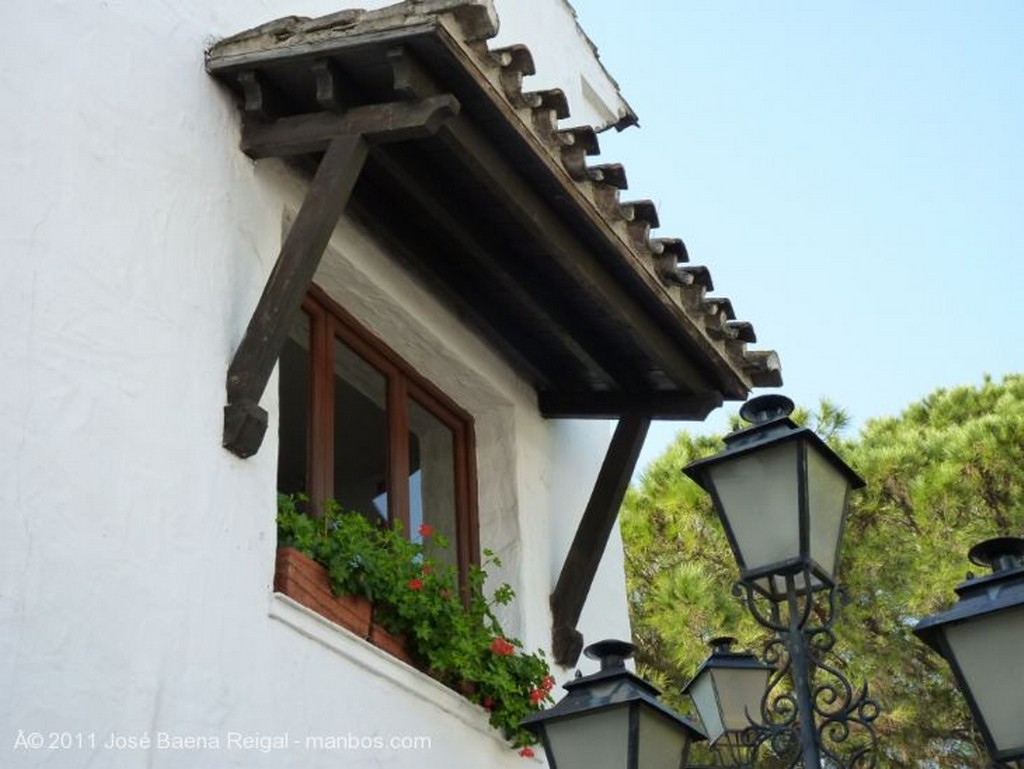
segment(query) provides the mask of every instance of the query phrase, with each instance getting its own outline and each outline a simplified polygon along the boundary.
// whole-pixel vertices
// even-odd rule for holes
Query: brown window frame
[[[315,283],[302,304],[310,323],[310,399],[307,456],[307,488],[313,512],[320,510],[334,487],[334,339],[339,339],[386,378],[387,458],[387,508],[389,525],[401,520],[403,532],[409,533],[409,431],[408,400],[413,400],[449,428],[453,436],[456,538],[453,544],[460,576],[465,579],[471,565],[479,563],[479,552],[474,422],[472,416],[415,369],[385,343],[361,324]]]

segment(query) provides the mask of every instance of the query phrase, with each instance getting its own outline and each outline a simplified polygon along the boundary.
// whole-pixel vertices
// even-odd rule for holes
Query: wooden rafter
[[[375,161],[393,182],[414,200],[446,236],[459,247],[459,253],[472,254],[472,258],[485,272],[492,287],[510,298],[531,327],[545,330],[559,350],[564,350],[564,358],[577,362],[573,378],[575,383],[599,380],[614,381],[614,377],[596,362],[584,347],[597,347],[579,321],[575,329],[572,324],[574,320],[569,312],[557,306],[548,306],[534,295],[534,291],[517,277],[510,261],[501,257],[480,233],[480,228],[456,211],[453,204],[443,198],[443,191],[433,190],[411,173],[406,164],[383,152],[373,154]],[[533,360],[536,354],[531,345],[523,345],[518,349],[512,349],[507,353],[518,357],[517,363],[531,373],[534,382],[544,382],[544,363]],[[503,322],[493,313],[488,313],[484,307],[479,313],[486,316],[484,323],[496,326]],[[572,386],[567,382],[555,381],[555,386]]]
[[[614,307],[621,319],[622,330],[628,334],[635,349],[661,362],[668,377],[679,386],[707,390],[713,388],[687,351],[646,313],[620,282],[594,262],[585,245],[569,231],[563,222],[524,180],[507,159],[498,154],[469,123],[459,121],[447,125],[438,132],[438,138],[453,151],[452,155],[471,168],[474,176],[485,181],[488,188],[501,196],[507,211],[530,237],[549,244],[549,256],[581,290],[597,298],[602,306]],[[607,354],[592,334],[588,349],[600,363]]]

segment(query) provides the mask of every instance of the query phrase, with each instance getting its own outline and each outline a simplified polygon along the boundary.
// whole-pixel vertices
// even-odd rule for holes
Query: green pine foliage
[[[876,723],[881,747],[880,768],[986,769],[990,765],[944,661],[917,640],[911,631],[918,620],[955,602],[954,588],[971,568],[965,554],[975,543],[994,536],[1024,536],[1024,375],[1014,375],[997,382],[987,378],[981,386],[938,390],[895,417],[869,421],[856,439],[842,437],[849,417],[832,403],[822,402],[814,412],[799,410],[793,417],[814,427],[866,480],[869,486],[853,496],[844,542],[840,577],[850,597],[836,624],[837,647],[852,681],[866,681],[885,711]],[[677,692],[708,652],[705,640],[723,634],[738,636],[741,646],[760,650],[764,636],[730,591],[736,577],[735,564],[708,497],[679,471],[686,463],[720,450],[720,440],[681,434],[627,495],[621,517],[632,619],[641,671],[662,688],[669,702],[686,709]]]

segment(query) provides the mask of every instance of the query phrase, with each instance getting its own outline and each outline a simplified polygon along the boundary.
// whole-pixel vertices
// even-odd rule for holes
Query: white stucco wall
[[[536,74],[527,80],[526,90],[561,88],[569,101],[571,116],[563,122],[569,126],[591,125],[601,131],[613,126],[630,113],[630,108],[619,92],[618,85],[601,64],[598,50],[578,23],[575,11],[569,0],[554,0],[537,4],[514,0],[495,0],[502,21],[494,45],[503,46],[527,42],[535,64]],[[572,69],[565,67],[566,61],[575,64]]]
[[[12,116],[0,129],[0,283],[4,298],[0,305],[0,464],[6,480],[0,489],[0,767],[321,767],[524,766],[487,727],[482,713],[426,678],[271,594],[275,538],[276,388],[272,382],[262,403],[271,412],[271,427],[259,454],[241,461],[220,447],[225,371],[280,247],[283,223],[301,202],[306,183],[277,161],[250,162],[238,149],[239,115],[229,96],[203,70],[203,50],[214,39],[289,13],[318,16],[340,7],[326,0],[181,0],[172,4],[103,0],[8,4],[0,34],[0,93]],[[546,422],[537,415],[533,392],[472,332],[389,260],[359,228],[346,220],[339,228],[317,280],[359,318],[476,417],[482,543],[506,557],[501,574],[520,594],[507,625],[533,648],[550,644],[547,598],[610,437],[605,423]],[[229,734],[269,736],[285,733],[300,741],[307,736],[429,737],[430,749],[308,750],[302,744],[268,752],[227,746]],[[618,541],[610,547],[581,626],[589,640],[627,633]],[[221,740],[218,749],[102,748],[110,734],[156,739],[161,734]]]

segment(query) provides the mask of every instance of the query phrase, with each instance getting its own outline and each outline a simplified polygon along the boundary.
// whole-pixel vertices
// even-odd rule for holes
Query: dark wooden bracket
[[[614,419],[623,414],[645,415],[653,419],[703,421],[710,412],[722,405],[723,397],[718,391],[699,394],[657,393],[646,393],[640,396],[621,392],[589,392],[580,394],[568,392],[542,391],[538,395],[538,403],[541,413],[545,418]]]
[[[649,427],[651,419],[645,415],[630,414],[623,417],[618,423],[586,508],[562,568],[550,602],[553,617],[552,648],[555,661],[568,667],[576,663],[583,648],[583,637],[576,627],[610,535]]]
[[[256,454],[262,442],[268,423],[267,412],[258,405],[331,236],[347,204],[368,155],[370,144],[414,139],[431,134],[458,113],[459,105],[453,96],[444,95],[413,102],[400,102],[355,108],[341,115],[327,113],[283,118],[269,124],[248,116],[243,128],[242,149],[252,157],[282,156],[323,151],[324,153],[294,223],[287,236],[243,338],[228,369],[223,446],[242,458]]]
[[[241,149],[252,158],[278,157],[324,152],[332,141],[339,136],[359,136],[370,144],[392,143],[417,139],[433,135],[448,121],[458,114],[460,105],[453,95],[439,95],[408,102],[397,102],[354,107],[341,114],[323,112],[284,117],[269,123],[247,117],[243,124]]]

